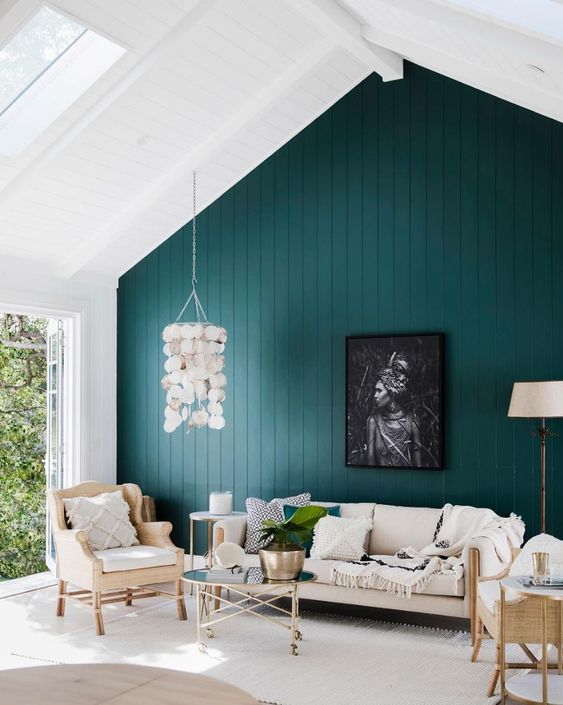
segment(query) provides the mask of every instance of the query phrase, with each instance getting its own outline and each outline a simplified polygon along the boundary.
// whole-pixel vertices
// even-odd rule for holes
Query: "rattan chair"
[[[168,537],[173,527],[169,522],[143,522],[141,513],[143,500],[140,488],[136,484],[109,485],[93,482],[84,482],[65,490],[48,490],[47,499],[56,550],[56,566],[58,582],[57,616],[64,616],[66,599],[73,599],[91,606],[97,635],[105,634],[101,608],[103,604],[121,602],[131,606],[134,598],[164,596],[176,601],[179,620],[187,619],[184,597],[184,550],[176,547]],[[135,528],[141,546],[157,549],[145,552],[151,556],[145,559],[148,567],[139,567],[143,559],[136,558],[131,569],[127,569],[127,550],[111,549],[101,552],[91,550],[85,530],[70,530],[66,523],[64,499],[82,496],[92,497],[102,493],[121,491],[130,508],[130,519]],[[111,550],[120,551],[121,570],[104,570],[104,563]],[[153,586],[174,581],[175,589],[173,593],[158,589]],[[68,590],[67,585],[77,586],[78,590]],[[167,564],[158,565],[159,560]],[[173,552],[173,564],[170,559]]]
[[[478,577],[475,582],[474,593],[476,617],[475,634],[471,662],[477,661],[483,640],[490,639],[495,641],[496,649],[495,665],[487,693],[489,697],[494,695],[500,672],[500,580],[508,575],[510,570],[510,566],[497,575],[488,577]],[[506,600],[505,633],[505,644],[518,644],[528,660],[521,662],[506,662],[506,668],[515,669],[540,669],[541,664],[528,645],[542,643],[541,626],[541,605],[539,600],[531,600],[521,597]],[[548,643],[561,645],[562,612],[560,603],[549,603],[547,612],[548,618],[547,626],[548,636]],[[513,549],[513,561],[522,549]],[[556,663],[548,665],[551,668],[558,667]]]

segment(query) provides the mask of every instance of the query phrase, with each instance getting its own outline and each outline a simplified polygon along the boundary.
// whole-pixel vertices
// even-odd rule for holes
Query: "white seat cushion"
[[[500,582],[497,580],[491,580],[478,583],[478,593],[479,597],[488,611],[494,614],[496,610],[496,604],[500,599]]]
[[[422,594],[452,596],[463,597],[465,586],[464,579],[456,580],[454,573],[438,574],[432,576],[426,588]],[[331,560],[323,560],[308,558],[305,561],[304,569],[317,574],[317,583],[331,585],[331,566],[336,562]],[[258,555],[246,555],[245,565],[256,567],[260,565]]]
[[[488,611],[494,614],[501,599],[500,592],[500,581],[496,580],[489,580],[478,583],[478,595],[481,600]],[[518,600],[519,598],[518,594],[507,590],[506,598],[507,604],[512,600]]]
[[[369,555],[393,555],[402,548],[412,546],[418,549],[432,543],[435,529],[441,513],[440,508],[408,507],[378,504],[375,506],[369,551]]]
[[[93,552],[97,558],[103,559],[103,573],[173,565],[176,563],[177,553],[163,548],[151,546],[137,545],[138,546],[122,547],[103,550]]]

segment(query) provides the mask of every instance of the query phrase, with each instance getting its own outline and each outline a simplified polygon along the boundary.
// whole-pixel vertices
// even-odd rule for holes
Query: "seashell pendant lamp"
[[[160,382],[166,393],[166,406],[164,412],[164,430],[169,434],[185,423],[189,432],[193,427],[207,427],[218,431],[225,426],[222,404],[226,397],[225,388],[227,380],[223,371],[225,366],[224,352],[228,334],[224,328],[209,322],[196,292],[196,209],[195,205],[196,183],[196,172],[193,176],[194,211],[192,222],[192,291],[175,322],[165,326],[162,335],[164,342],[163,352],[166,356],[164,367],[166,373]],[[191,302],[195,305],[196,321],[184,322],[179,321]]]

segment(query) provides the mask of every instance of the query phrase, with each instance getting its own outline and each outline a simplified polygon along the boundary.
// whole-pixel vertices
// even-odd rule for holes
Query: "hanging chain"
[[[197,282],[196,273],[196,172],[194,169],[193,174],[193,207],[192,230],[192,285],[194,289]]]
[[[199,323],[202,320],[207,323],[207,317],[196,291],[197,278],[196,275],[196,247],[197,241],[196,234],[196,172],[194,169],[193,174],[193,206],[192,229],[192,290],[188,298],[175,321],[179,322],[184,312],[192,300],[195,306],[196,318]]]

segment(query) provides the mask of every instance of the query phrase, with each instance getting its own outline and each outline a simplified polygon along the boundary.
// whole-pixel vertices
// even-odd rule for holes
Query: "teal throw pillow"
[[[294,513],[299,508],[294,506],[288,505],[284,505],[283,508],[284,515],[284,519],[289,519]],[[340,505],[335,506],[327,507],[327,514],[331,516],[340,517]],[[306,551],[306,557],[310,557],[310,551],[312,547],[312,541],[302,544]],[[298,542],[294,540],[295,543],[299,543]]]

